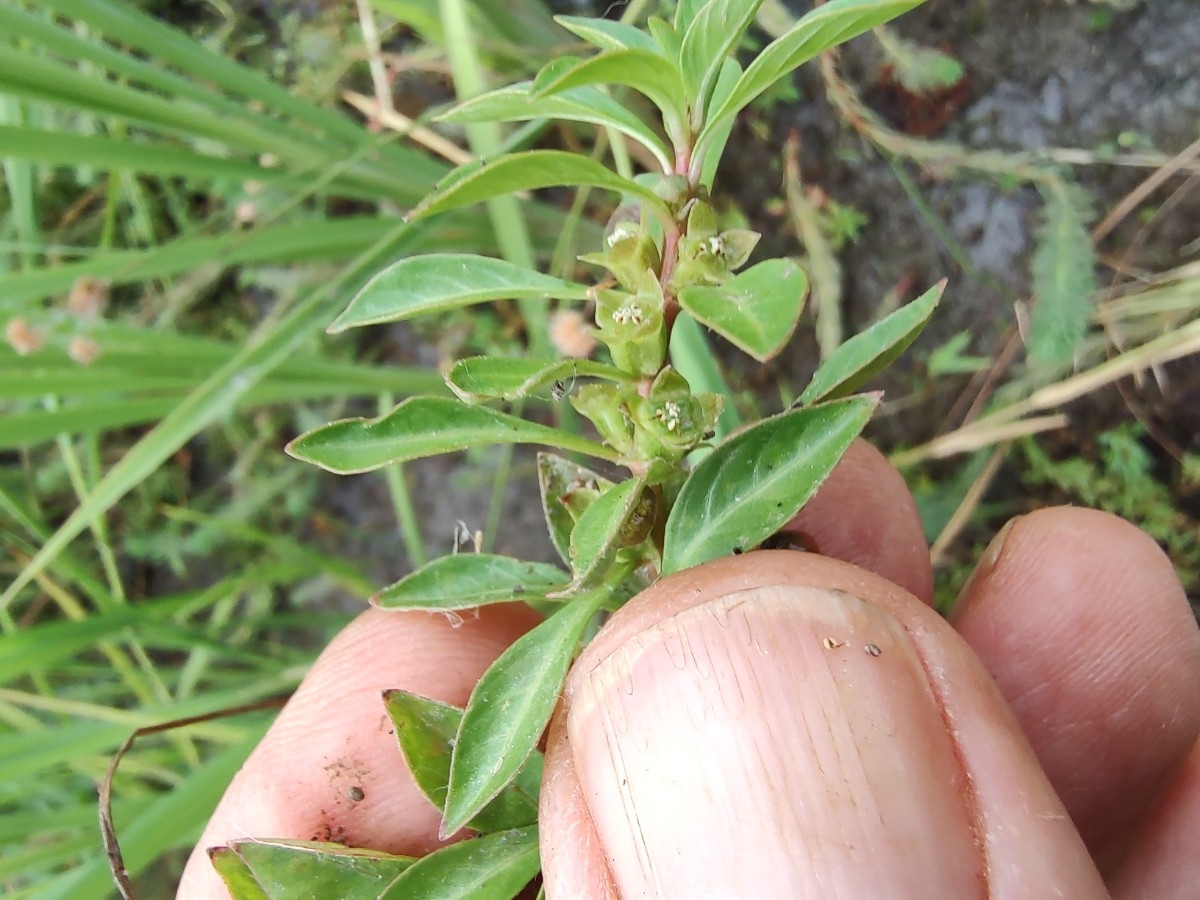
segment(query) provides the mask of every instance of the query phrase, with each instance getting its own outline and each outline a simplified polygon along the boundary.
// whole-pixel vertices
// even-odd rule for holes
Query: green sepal
[[[628,455],[633,448],[633,428],[626,407],[629,398],[636,396],[636,391],[630,387],[604,383],[585,385],[577,389],[570,399],[572,405],[577,412],[592,421],[606,445],[614,449],[622,456]]]
[[[696,284],[721,284],[746,263],[760,240],[761,234],[747,229],[732,229],[721,231],[714,210],[708,203],[696,202],[690,210],[685,234],[680,238],[677,265],[671,280],[672,290],[676,292]]]
[[[602,252],[585,254],[578,257],[581,261],[600,266],[608,270],[623,288],[632,293],[652,288],[650,282],[658,280],[655,275],[661,263],[660,250],[647,226],[626,218],[620,218],[608,229],[605,239],[606,249]]]
[[[667,365],[656,377],[645,397],[637,396],[629,401],[630,412],[635,424],[635,444],[640,458],[650,460],[662,457],[675,461],[712,435],[721,407],[721,398],[714,394],[694,395],[687,381],[673,368]]]
[[[627,372],[645,376],[653,375],[661,369],[667,354],[667,332],[665,318],[665,300],[656,279],[651,278],[645,289],[633,294],[624,291],[608,290],[596,292],[596,321],[598,328],[596,337],[608,346],[615,366]]]

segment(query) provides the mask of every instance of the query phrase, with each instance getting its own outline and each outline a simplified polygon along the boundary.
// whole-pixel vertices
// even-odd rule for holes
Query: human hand
[[[871,448],[859,441],[793,525],[815,541],[821,555],[777,552],[730,558],[659,583],[616,614],[574,667],[549,736],[540,825],[548,896],[576,900],[625,897],[1098,897],[1137,898],[1193,897],[1200,880],[1200,633],[1169,563],[1151,539],[1123,521],[1084,509],[1049,509],[1014,520],[989,546],[947,625],[929,608],[933,580],[914,505],[898,474]],[[537,619],[525,606],[488,607],[456,629],[441,616],[367,611],[331,643],[226,793],[188,864],[179,898],[227,898],[203,848],[247,837],[338,838],[349,844],[420,856],[436,848],[438,815],[408,776],[378,696],[383,689],[402,688],[461,706],[489,662]]]

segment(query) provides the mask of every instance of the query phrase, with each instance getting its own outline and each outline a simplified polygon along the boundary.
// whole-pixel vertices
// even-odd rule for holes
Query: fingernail
[[[983,554],[973,575],[985,575],[991,572],[998,564],[1002,555],[1009,537],[1014,527],[1023,517],[1018,516],[1011,519],[997,532]]]
[[[969,606],[973,591],[987,579],[999,564],[1011,533],[1015,525],[1024,517],[1018,516],[1009,520],[994,536],[980,557],[974,569],[962,587],[957,598],[949,612],[949,618],[952,623],[956,622]]]
[[[781,586],[743,591],[691,608],[644,631],[607,657],[576,684],[566,723],[584,795],[620,897],[956,897],[977,895],[982,876],[982,855],[975,843],[969,789],[943,716],[911,643],[898,623],[881,608],[845,593],[803,587]]]

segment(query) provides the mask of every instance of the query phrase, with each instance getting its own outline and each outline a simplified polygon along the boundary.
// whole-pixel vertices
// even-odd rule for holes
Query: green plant
[[[543,356],[459,359],[445,376],[454,397],[413,396],[377,418],[337,420],[290,443],[290,454],[336,473],[361,473],[435,454],[491,445],[537,444],[563,451],[539,456],[539,479],[548,532],[566,568],[483,553],[461,553],[431,561],[375,596],[383,609],[454,612],[486,604],[525,599],[546,614],[545,621],[514,643],[483,676],[463,711],[395,690],[386,702],[414,779],[441,812],[443,836],[468,827],[484,835],[415,861],[354,852],[321,845],[255,841],[217,851],[213,861],[237,897],[262,897],[270,881],[319,868],[331,894],[356,896],[357,880],[388,872],[389,896],[515,896],[537,872],[536,798],[541,760],[536,749],[574,655],[600,614],[615,608],[655,577],[756,547],[786,526],[819,486],[869,419],[879,397],[855,392],[917,337],[941,297],[941,285],[832,350],[792,408],[737,429],[698,337],[703,325],[761,362],[779,353],[798,324],[807,280],[794,261],[773,258],[748,265],[759,235],[720,227],[709,195],[726,140],[737,113],[812,57],[920,4],[920,0],[833,0],[801,19],[742,68],[733,58],[760,4],[743,0],[680,0],[673,21],[651,18],[648,31],[604,19],[558,18],[563,27],[600,50],[589,58],[561,57],[546,64],[532,80],[471,98],[440,116],[443,121],[469,124],[557,118],[589,123],[637,142],[659,169],[633,178],[586,155],[544,149],[503,154],[455,169],[408,215],[414,226],[479,202],[494,204],[516,192],[564,186],[601,189],[621,196],[600,248],[580,260],[605,272],[595,284],[536,271],[517,246],[502,259],[456,251],[405,257],[372,278],[331,326],[333,332],[495,301],[516,299],[532,323],[547,318],[532,306],[548,300],[594,307],[595,337],[607,350],[607,361]],[[595,428],[596,438],[521,417],[518,406],[547,393],[569,402]],[[607,88],[627,88],[646,96],[661,116],[661,133],[631,113]],[[626,470],[611,479],[590,467]],[[532,348],[545,344],[544,335],[530,334]]]
[[[1144,444],[1146,430],[1137,423],[1130,423],[1102,432],[1091,452],[1056,460],[1039,441],[1028,437],[1019,442],[1023,464],[1021,479],[1029,488],[1061,492],[1063,500],[1105,510],[1136,524],[1158,541],[1171,558],[1186,590],[1194,591],[1200,579],[1200,542],[1196,524],[1178,504],[1177,498],[1187,491],[1187,456],[1180,461],[1178,480],[1173,486],[1155,476],[1156,462]]]

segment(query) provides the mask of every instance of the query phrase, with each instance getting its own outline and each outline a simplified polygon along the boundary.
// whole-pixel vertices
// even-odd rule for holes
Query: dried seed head
[[[81,365],[89,365],[97,359],[101,353],[100,345],[89,337],[75,336],[69,341],[67,351],[70,358],[75,362]]]
[[[9,345],[21,356],[29,355],[41,349],[45,342],[45,336],[43,332],[30,326],[26,319],[19,317],[11,320],[7,323],[5,330],[5,338]]]
[[[250,200],[243,200],[236,205],[234,212],[234,216],[235,222],[239,225],[251,225],[257,220],[259,212],[258,205]]]
[[[86,320],[91,320],[99,317],[107,304],[109,293],[108,284],[97,278],[90,276],[83,276],[75,281],[68,295],[67,302],[68,311],[75,317]]]
[[[592,329],[578,310],[569,309],[556,312],[551,318],[549,328],[549,336],[556,349],[565,356],[573,358],[588,358],[596,348],[597,342],[593,336]]]

